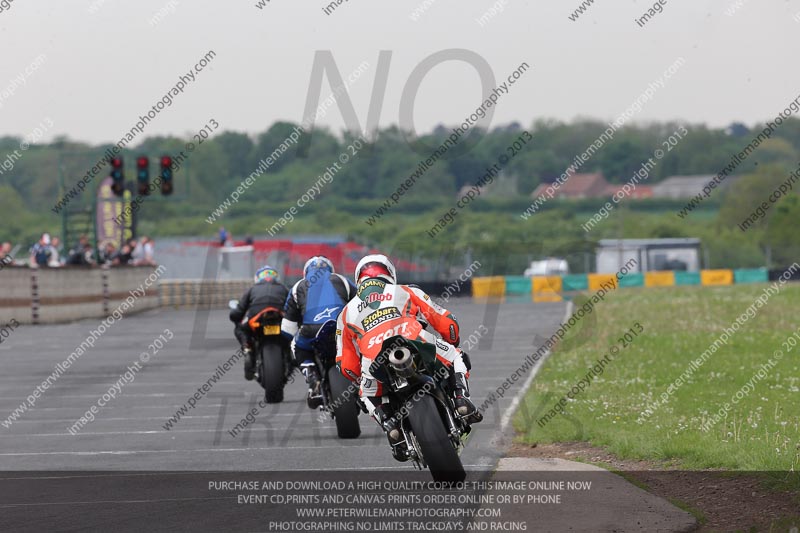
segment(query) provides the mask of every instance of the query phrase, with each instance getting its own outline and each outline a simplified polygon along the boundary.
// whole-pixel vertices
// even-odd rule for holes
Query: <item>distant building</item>
[[[625,194],[623,198],[643,199],[654,197],[653,187],[648,185],[636,184],[634,189]],[[603,196],[613,197],[616,194],[623,189],[623,185],[617,184],[609,184]]]
[[[672,198],[676,199],[691,198],[703,192],[703,188],[713,179],[715,175],[688,175],[684,176],[672,176],[665,179],[659,183],[653,186],[653,196],[656,198]],[[738,179],[736,176],[729,176],[716,188],[725,188]]]
[[[575,174],[569,177],[559,188],[555,190],[554,198],[564,198],[575,199],[604,197],[610,184],[606,180],[602,173],[590,173],[586,174]],[[544,194],[551,183],[542,183],[535,189],[531,195],[534,199]]]
[[[631,259],[636,259],[638,272],[673,270],[694,271],[700,270],[700,239],[694,238],[658,238],[656,239],[603,239],[598,242],[598,247],[596,251],[596,272],[601,273],[616,273]]]

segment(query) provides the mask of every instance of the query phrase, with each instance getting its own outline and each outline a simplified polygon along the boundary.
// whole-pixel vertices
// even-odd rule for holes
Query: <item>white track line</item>
[[[185,404],[179,404],[165,405],[137,405],[115,406],[107,406],[103,407],[103,410],[112,409],[126,410],[155,409],[179,408],[185,406]],[[28,412],[70,409],[79,409],[85,411],[85,406],[73,405],[75,406],[49,407],[36,407],[28,410]],[[305,406],[305,400],[283,401],[280,405],[293,405],[296,403],[301,403]],[[201,407],[213,407],[217,408],[223,406],[223,404],[202,404],[198,403],[195,408],[196,409]],[[229,404],[229,407],[241,406],[243,404]]]
[[[232,471],[226,470],[203,470],[181,471],[165,471],[161,472],[149,470],[150,471],[135,472],[127,471],[118,473],[108,473],[84,475],[63,475],[41,476],[37,475],[18,477],[0,477],[0,483],[7,481],[38,481],[72,479],[83,479],[155,476],[199,476],[227,474]],[[336,471],[347,472],[354,470],[408,470],[417,471],[410,465],[389,466],[376,466],[353,467]],[[292,468],[290,472],[320,472],[322,468]],[[274,472],[269,470],[259,470],[243,472],[234,470],[233,472],[237,472],[249,474],[266,474]],[[491,465],[482,463],[478,464],[464,464],[465,469],[475,467],[483,469]],[[15,471],[14,474],[24,474],[26,471]],[[31,473],[40,473],[42,470],[32,470]]]
[[[0,453],[0,456],[36,456],[59,455],[87,456],[106,455],[122,455],[155,454],[182,453],[180,454],[204,452],[249,452],[276,450],[296,450],[300,449],[313,450],[331,449],[342,450],[353,448],[374,448],[375,445],[365,445],[336,446],[332,445],[326,446],[279,446],[252,448],[248,447],[236,448],[185,449],[171,450],[132,450],[110,451],[95,451],[91,452],[81,451],[37,452],[22,452]]]
[[[61,433],[29,434],[20,434],[16,435],[12,434],[0,435],[0,438],[18,438],[41,437],[76,437],[80,436],[129,435],[141,435],[187,433],[214,433],[221,432],[223,430],[209,429],[171,430],[162,430],[115,431],[103,432],[79,432],[73,436],[67,432]],[[291,425],[286,427],[269,428],[263,427],[253,427],[252,430],[257,431],[287,431],[297,429]],[[310,428],[331,429],[337,427],[334,425],[316,425],[306,427]]]
[[[108,421],[138,421],[163,420],[165,417],[118,417],[116,418],[97,418],[97,422]],[[74,422],[73,418],[67,419],[61,418],[57,419],[19,420],[14,421],[12,425],[28,423],[49,423],[70,422]],[[187,419],[192,419],[197,418],[201,419],[208,418],[219,418],[219,415],[201,415],[197,416],[182,416],[180,420]],[[274,414],[271,416],[294,416],[293,414],[285,413],[280,414]]]
[[[512,417],[535,377],[551,353],[548,349],[542,358],[537,362],[536,366],[532,369],[531,373],[513,399],[510,405],[504,412],[501,418],[500,427],[498,433],[501,438],[505,433],[511,421]],[[568,301],[565,316],[561,323],[566,323],[571,315],[573,306],[572,301]]]

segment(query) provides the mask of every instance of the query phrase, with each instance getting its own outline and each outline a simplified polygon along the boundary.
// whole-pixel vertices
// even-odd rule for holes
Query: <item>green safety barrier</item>
[[[621,277],[618,282],[619,287],[640,287],[644,286],[644,273],[629,273]]]
[[[762,267],[758,269],[742,269],[734,270],[734,283],[747,283],[768,282],[768,271]]]
[[[530,296],[532,293],[532,283],[531,278],[522,276],[506,276],[506,295],[526,295]]]
[[[571,274],[569,275],[562,276],[562,290],[563,292],[588,290],[588,276],[585,274]]]
[[[698,285],[701,283],[701,279],[700,272],[675,271],[675,285]]]

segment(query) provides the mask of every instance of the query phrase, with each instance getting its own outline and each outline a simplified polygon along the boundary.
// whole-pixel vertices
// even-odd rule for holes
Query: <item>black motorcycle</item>
[[[391,447],[394,458],[401,461],[413,460],[418,469],[428,468],[436,481],[451,482],[463,481],[466,475],[459,456],[471,432],[470,424],[456,414],[454,402],[448,388],[449,369],[436,358],[435,345],[405,338],[401,336],[394,336],[384,341],[380,352],[370,367],[371,374],[382,383],[389,398],[389,414],[397,420],[404,439]]]
[[[253,348],[256,361],[255,373],[257,381],[265,391],[265,403],[281,403],[284,398],[284,386],[288,383],[295,368],[287,340],[281,335],[281,324],[283,317],[283,312],[275,307],[267,307],[251,318],[247,320],[247,326],[251,329],[254,342]],[[235,308],[238,303],[235,299],[229,302],[229,307]]]
[[[361,432],[358,417],[361,410],[358,404],[359,387],[343,376],[335,364],[336,350],[335,337],[336,321],[330,320],[323,324],[312,343],[314,349],[315,361],[321,380],[321,401],[320,410],[334,419],[336,424],[338,437],[344,439],[353,439],[359,437]]]

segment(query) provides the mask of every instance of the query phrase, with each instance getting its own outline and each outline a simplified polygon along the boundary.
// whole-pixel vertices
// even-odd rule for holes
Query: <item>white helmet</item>
[[[303,269],[303,273],[304,277],[308,278],[308,272],[310,268],[320,269],[325,268],[329,269],[331,274],[335,272],[333,263],[327,257],[323,256],[314,256],[309,259],[305,264]]]
[[[366,277],[375,278],[379,278],[392,284],[396,284],[396,271],[394,266],[387,256],[380,254],[374,254],[365,256],[361,259],[355,269],[355,280],[357,284],[360,283],[361,279]]]

